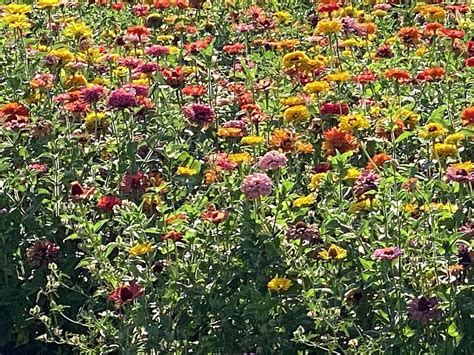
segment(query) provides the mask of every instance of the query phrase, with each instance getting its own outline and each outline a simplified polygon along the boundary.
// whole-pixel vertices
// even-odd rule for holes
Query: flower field
[[[248,354],[471,354],[474,347],[474,289],[472,280],[474,223],[474,24],[471,1],[331,0],[177,0],[121,1],[28,0],[1,2],[0,20],[0,354]]]

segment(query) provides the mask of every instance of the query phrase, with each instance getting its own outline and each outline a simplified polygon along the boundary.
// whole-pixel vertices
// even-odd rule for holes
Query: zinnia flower
[[[286,233],[286,238],[290,240],[300,240],[307,243],[313,245],[322,243],[322,240],[320,236],[319,229],[316,225],[312,224],[308,224],[302,221],[300,221],[293,225],[289,226]]]
[[[253,173],[253,174],[246,176],[243,181],[241,185],[241,189],[245,196],[249,199],[256,199],[261,197],[270,195],[272,191],[272,182],[270,178],[266,174],[260,173]]]
[[[187,120],[192,124],[194,124],[200,127],[206,127],[210,125],[214,120],[214,112],[211,107],[206,105],[200,104],[194,104],[196,103],[183,107],[182,111]]]
[[[332,245],[327,249],[322,249],[318,254],[322,259],[335,261],[336,260],[341,260],[347,257],[347,251],[344,249],[334,244],[330,244]]]
[[[278,292],[283,291],[287,291],[293,284],[291,280],[285,277],[281,278],[275,277],[267,283],[267,287],[272,291]]]
[[[152,250],[152,244],[150,243],[145,243],[143,244],[138,244],[131,248],[130,250],[130,254],[134,256],[138,256],[146,254]]]
[[[326,154],[331,156],[336,154],[336,150],[340,153],[344,153],[348,151],[355,150],[357,149],[357,143],[355,137],[351,134],[340,129],[335,127],[323,133],[324,141],[322,146],[326,153]]]
[[[377,249],[373,252],[372,256],[374,259],[385,260],[392,260],[397,258],[403,254],[405,250],[398,248],[400,247],[387,247],[383,248]]]
[[[277,151],[273,150],[273,151],[268,152],[263,156],[260,158],[259,163],[259,168],[263,170],[277,170],[277,169],[285,167],[287,164],[288,160],[285,155]]]
[[[113,290],[109,295],[108,299],[118,305],[122,305],[126,303],[130,302],[142,296],[144,292],[143,287],[135,282],[132,282],[127,285],[120,286]]]
[[[428,298],[424,296],[413,299],[408,306],[408,313],[412,319],[418,321],[423,324],[427,323],[431,320],[439,320],[441,317],[441,311],[436,308],[438,301],[435,297]]]
[[[100,198],[97,204],[97,208],[109,213],[113,211],[114,206],[121,205],[121,199],[115,196],[111,195],[105,195]]]
[[[45,267],[49,264],[56,261],[59,257],[60,249],[58,245],[51,241],[45,240],[41,240],[43,241],[38,241],[28,248],[26,254],[29,262],[31,266],[36,267]]]

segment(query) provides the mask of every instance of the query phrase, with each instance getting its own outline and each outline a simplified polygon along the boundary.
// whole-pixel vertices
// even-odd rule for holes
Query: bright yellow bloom
[[[434,147],[434,152],[435,156],[441,159],[449,157],[455,157],[457,153],[457,149],[455,144],[436,143]]]
[[[350,206],[349,212],[352,213],[360,211],[364,211],[373,210],[377,208],[378,204],[377,200],[376,200],[368,198],[363,200],[355,202]]]
[[[297,153],[304,154],[310,154],[314,152],[314,148],[312,144],[308,142],[303,142],[298,140],[295,144],[295,146]]]
[[[134,256],[138,256],[146,254],[152,250],[152,245],[151,243],[147,243],[145,244],[138,244],[131,248],[130,250],[130,254]]]
[[[265,138],[260,136],[246,136],[241,138],[241,144],[246,145],[255,145],[263,143],[265,140]]]
[[[61,4],[61,0],[38,0],[37,3],[38,7],[42,9],[47,9],[55,7],[59,7]]]
[[[87,84],[87,80],[83,75],[79,74],[73,74],[75,75],[71,75],[65,82],[65,86],[69,88],[75,88],[86,87],[88,83]]]
[[[404,123],[404,124],[410,128],[417,126],[420,119],[420,115],[410,110],[406,109],[402,109],[397,113],[397,118],[401,119]]]
[[[127,75],[129,71],[126,67],[122,66],[119,66],[113,70],[113,74],[119,77],[123,77]]]
[[[309,60],[303,67],[305,70],[309,70],[310,71],[316,69],[321,68],[325,66],[329,63],[329,61],[325,56],[321,55],[318,55],[314,58]]]
[[[192,168],[180,166],[179,168],[178,166],[177,173],[179,175],[188,176],[192,176],[197,174],[198,172],[197,170]]]
[[[31,6],[22,4],[20,4],[12,3],[3,7],[4,11],[9,14],[25,14],[31,12]]]
[[[363,130],[369,128],[370,126],[370,121],[364,117],[360,114],[355,114],[351,115],[341,116],[340,119],[339,128],[342,130],[347,132]]]
[[[87,131],[92,133],[95,132],[102,132],[106,131],[109,126],[108,118],[106,117],[105,113],[97,112],[89,112],[84,119],[85,126]]]
[[[68,37],[73,37],[77,39],[82,38],[88,38],[92,36],[92,31],[88,26],[81,22],[72,22],[67,25],[63,31],[63,34]]]
[[[235,127],[226,127],[224,128],[219,128],[217,134],[220,137],[240,137],[242,132],[243,131],[239,128]]]
[[[424,5],[419,7],[419,12],[426,20],[430,21],[434,21],[443,20],[446,14],[443,8],[440,7],[435,5]]]
[[[430,212],[443,211],[451,213],[455,213],[458,209],[458,206],[450,203],[446,203],[432,203],[421,206],[421,210],[425,212]]]
[[[311,190],[317,190],[319,187],[322,181],[327,177],[327,173],[325,172],[321,173],[312,174],[309,186]]]
[[[464,134],[459,132],[448,135],[448,136],[445,138],[444,143],[449,144],[455,144],[455,145],[459,144],[459,142],[465,138]]]
[[[326,81],[314,81],[305,85],[305,89],[304,87],[305,92],[310,93],[317,93],[326,92],[330,90],[330,86],[328,82]]]
[[[286,106],[292,106],[303,105],[306,103],[304,98],[296,96],[294,96],[290,97],[281,99],[280,100],[281,105]]]
[[[267,283],[267,287],[272,291],[274,291],[278,292],[284,290],[282,291],[287,291],[293,284],[291,280],[285,277],[281,278],[275,277]]]
[[[341,23],[338,21],[325,19],[318,22],[316,29],[316,33],[323,34],[329,34],[336,33],[340,32],[340,31],[342,27]]]
[[[342,72],[338,72],[327,75],[327,80],[331,82],[342,82],[350,80],[351,77],[350,74],[346,71]]]
[[[298,106],[294,106],[287,108],[283,114],[283,119],[284,117],[285,122],[302,122],[308,120],[310,116],[310,113],[306,106],[300,105],[296,105]]]
[[[61,61],[63,65],[64,64],[67,63],[73,60],[74,58],[74,54],[67,49],[63,48],[59,48],[61,49],[55,49],[51,50],[48,54],[50,56],[55,57]]]
[[[302,196],[293,201],[293,206],[298,207],[306,206],[314,204],[316,200],[314,196],[312,194],[308,194],[310,195]]]
[[[161,35],[156,37],[157,41],[162,42],[169,42],[173,40],[174,38],[174,36],[172,35]]]
[[[249,153],[245,152],[241,153],[239,153],[229,154],[228,157],[229,161],[236,164],[241,164],[249,162],[251,159],[251,157]]]
[[[326,260],[341,260],[347,257],[347,251],[344,249],[334,244],[330,244],[332,245],[326,250],[327,249],[322,249],[318,254],[320,257]]]
[[[426,47],[422,45],[423,46],[418,47],[416,51],[415,50],[415,54],[417,57],[421,57],[426,53],[427,53],[428,50],[427,47]]]
[[[4,23],[8,25],[9,28],[27,29],[31,27],[28,17],[24,14],[14,13],[16,14],[11,14],[6,16],[1,19]]]
[[[344,180],[353,181],[354,181],[360,176],[361,172],[359,169],[352,167],[346,171],[345,177],[344,175]]]
[[[428,123],[420,129],[419,134],[420,137],[424,139],[431,139],[442,136],[447,135],[445,134],[449,131],[440,124],[438,123]]]
[[[278,20],[281,23],[285,23],[291,20],[291,14],[285,11],[279,11],[274,14],[274,15]]]
[[[474,163],[473,163],[470,161],[465,161],[467,162],[462,162],[450,165],[453,167],[458,170],[464,170],[469,173],[470,172],[474,170]]]
[[[297,68],[301,67],[305,65],[309,62],[309,59],[305,53],[301,51],[297,51],[286,54],[283,58],[282,61],[282,65],[284,69],[290,69],[295,67]]]

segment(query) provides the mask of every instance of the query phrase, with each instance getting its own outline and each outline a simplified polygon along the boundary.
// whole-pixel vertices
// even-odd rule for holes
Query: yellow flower
[[[290,97],[281,99],[280,100],[281,105],[286,106],[290,106],[303,105],[305,104],[305,100],[301,97],[295,96]]]
[[[328,75],[327,78],[328,81],[337,82],[342,82],[350,80],[351,77],[350,74],[346,71],[342,72],[338,72],[331,74]]]
[[[55,57],[61,61],[63,65],[64,64],[67,63],[73,60],[74,59],[74,55],[68,49],[64,48],[59,48],[61,49],[55,49],[51,50],[48,54],[50,56]]]
[[[345,177],[344,175],[344,180],[353,181],[354,181],[360,176],[361,172],[359,169],[352,167],[346,171]]]
[[[443,8],[440,7],[435,5],[424,5],[419,8],[419,13],[429,21],[432,21],[443,20],[446,14]]]
[[[451,157],[455,157],[457,153],[457,149],[455,144],[436,143],[434,147],[434,152],[435,156],[442,159],[444,158]]]
[[[427,47],[423,46],[421,46],[415,51],[415,55],[418,57],[422,57],[428,50]]]
[[[3,8],[6,13],[11,14],[25,14],[31,12],[31,6],[22,4],[10,3],[12,4],[7,5]]]
[[[438,137],[443,136],[448,132],[441,124],[437,123],[428,123],[420,129],[419,134],[420,137],[424,139],[430,139]]]
[[[89,112],[84,119],[85,126],[87,131],[92,133],[93,132],[102,132],[106,131],[109,126],[109,123],[105,113],[97,112]]]
[[[169,42],[173,40],[174,38],[174,36],[172,35],[161,35],[156,37],[157,41],[162,42]]]
[[[464,134],[459,132],[448,135],[448,136],[445,138],[444,143],[449,144],[455,144],[455,145],[459,144],[459,142],[465,138]]]
[[[450,165],[453,167],[458,170],[464,170],[469,173],[470,172],[474,170],[474,164],[470,161],[465,161],[467,162],[462,162]]]
[[[92,36],[92,31],[88,26],[81,22],[72,22],[67,25],[63,31],[63,34],[68,37],[73,37],[77,39],[82,38],[87,38]]]
[[[280,23],[284,23],[290,21],[291,19],[291,14],[285,11],[279,11],[274,14],[274,15],[278,20]]]
[[[324,67],[325,66],[329,63],[329,61],[326,57],[322,55],[319,55],[312,59],[311,59],[304,65],[302,66],[307,70],[312,70]]]
[[[299,207],[306,206],[314,204],[316,200],[312,194],[306,196],[302,196],[293,201],[293,206],[295,207]]]
[[[38,0],[37,3],[38,7],[42,9],[47,9],[55,7],[59,7],[61,4],[61,0]]]
[[[377,200],[376,200],[368,198],[363,200],[355,202],[352,204],[349,210],[350,213],[355,213],[353,212],[372,210],[376,209],[378,207],[378,203]]]
[[[180,49],[178,47],[174,46],[167,46],[168,49],[170,54],[174,55],[179,53],[180,51]]]
[[[458,206],[450,203],[429,203],[431,204],[422,205],[420,209],[425,212],[430,212],[443,211],[451,213],[455,213],[458,209]]]
[[[399,118],[410,128],[417,126],[420,119],[420,115],[410,110],[406,109],[401,109],[398,113],[398,118]]]
[[[86,87],[88,83],[87,84],[87,80],[83,75],[79,74],[73,74],[75,75],[71,75],[65,82],[65,86],[69,88],[75,88]]]
[[[328,34],[337,33],[341,30],[342,26],[340,22],[338,21],[325,19],[318,22],[316,29],[316,33],[323,34]]]
[[[28,18],[25,14],[15,13],[3,17],[2,22],[3,22],[8,25],[8,27],[13,29],[16,28],[23,29],[27,29],[32,26],[31,25]]]
[[[340,119],[339,128],[344,131],[348,132],[366,129],[370,127],[370,122],[364,117],[360,114],[353,114],[355,115],[351,115],[341,116]]]
[[[296,151],[301,154],[310,154],[314,152],[314,148],[312,144],[308,142],[303,142],[298,140],[295,144]]]
[[[147,243],[145,244],[138,244],[131,248],[130,250],[130,254],[134,256],[138,256],[146,254],[152,250],[152,245],[151,243]]]
[[[305,85],[305,89],[304,87],[305,92],[310,93],[317,93],[326,92],[330,90],[330,86],[328,82],[326,81],[314,81]]]
[[[274,291],[278,292],[284,290],[282,291],[287,291],[293,284],[291,280],[285,277],[281,278],[275,277],[267,283],[267,287],[272,291]]]
[[[241,138],[241,144],[246,145],[255,145],[263,143],[265,140],[265,138],[260,136],[246,136]]]
[[[300,122],[305,121],[309,119],[310,115],[309,111],[306,106],[301,105],[297,105],[288,108],[284,111],[283,116],[285,122]]]
[[[332,245],[326,250],[326,249],[321,250],[318,254],[320,257],[326,260],[341,260],[347,257],[347,251],[344,249],[334,244],[330,244]]]
[[[197,174],[198,172],[197,170],[192,168],[180,166],[179,168],[178,166],[177,173],[179,175],[188,176],[192,176]]]
[[[355,38],[350,38],[345,40],[341,43],[346,47],[353,47],[355,46],[360,47],[363,43]]]
[[[327,173],[325,172],[321,173],[312,174],[309,186],[311,190],[317,190],[319,187],[322,181],[327,177]]]
[[[387,15],[388,14],[387,11],[381,10],[382,9],[378,9],[374,11],[371,14],[374,16],[379,17],[383,17]]]
[[[119,66],[113,70],[113,74],[119,77],[123,77],[127,75],[129,71],[126,67],[122,66]]]
[[[229,161],[236,164],[241,164],[249,162],[251,159],[251,157],[249,153],[245,152],[241,153],[237,153],[229,154],[228,157]]]
[[[283,57],[282,61],[282,65],[284,69],[290,69],[295,67],[298,68],[305,65],[309,62],[309,59],[305,53],[301,51],[296,51],[287,54]]]

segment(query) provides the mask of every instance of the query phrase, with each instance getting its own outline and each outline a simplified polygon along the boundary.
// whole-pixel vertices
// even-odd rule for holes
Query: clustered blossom
[[[246,176],[243,181],[241,185],[241,189],[245,196],[249,199],[258,199],[258,198],[270,195],[272,191],[272,181],[266,174],[260,173],[253,173],[253,174]]]
[[[376,173],[371,170],[366,170],[356,179],[354,186],[354,192],[355,196],[359,199],[363,197],[366,193],[371,192],[377,192],[378,186],[380,179]]]
[[[277,169],[285,167],[287,165],[288,161],[287,157],[283,154],[277,151],[273,150],[273,151],[268,152],[263,156],[260,158],[259,163],[259,168],[263,170],[277,170]]]
[[[182,111],[186,119],[191,123],[201,127],[205,127],[211,124],[214,120],[214,112],[211,107],[201,104],[190,104],[190,105],[183,107]]]

